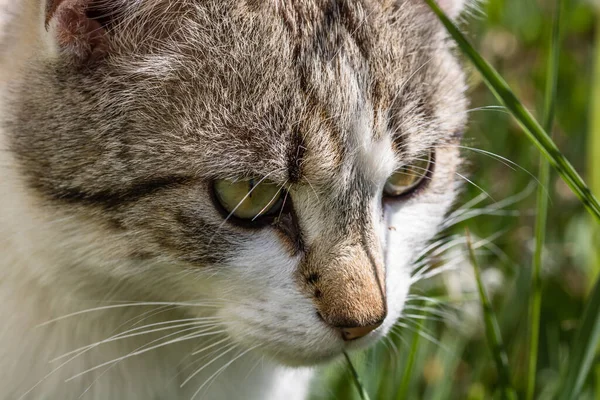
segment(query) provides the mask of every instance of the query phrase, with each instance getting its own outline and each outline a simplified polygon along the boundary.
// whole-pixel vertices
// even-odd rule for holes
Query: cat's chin
[[[340,359],[344,351],[349,352],[364,350],[375,344],[386,335],[383,331],[374,332],[366,337],[353,341],[345,342],[341,340],[329,349],[322,349],[316,352],[314,348],[305,349],[301,349],[290,346],[287,349],[285,345],[278,348],[263,348],[262,351],[268,357],[280,364],[290,367],[306,367],[322,365]]]
[[[267,352],[267,355],[273,360],[282,365],[295,368],[300,367],[308,367],[326,364],[340,358],[344,352],[341,351],[336,351],[328,354],[312,355],[304,357],[293,354],[286,355],[281,352],[275,353]]]

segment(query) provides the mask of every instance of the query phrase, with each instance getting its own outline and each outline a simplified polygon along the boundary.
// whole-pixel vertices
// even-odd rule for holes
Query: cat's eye
[[[426,180],[431,169],[432,163],[432,155],[430,151],[428,153],[418,157],[410,163],[395,171],[388,179],[385,185],[384,190],[385,195],[391,197],[397,197],[406,194],[416,188]]]
[[[266,180],[258,181],[260,180],[249,179],[251,180],[232,181],[228,180],[218,180],[214,181],[214,191],[216,199],[227,213],[240,219],[247,220],[255,220],[263,216],[272,215],[280,211],[282,206],[282,196],[283,190],[282,186]]]

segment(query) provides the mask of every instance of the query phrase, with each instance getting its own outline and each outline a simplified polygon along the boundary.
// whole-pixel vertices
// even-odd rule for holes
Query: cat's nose
[[[304,265],[305,271],[303,288],[310,290],[318,316],[344,340],[349,341],[365,337],[383,323],[387,315],[387,307],[385,273],[382,257],[377,245],[373,245],[373,250],[362,245],[342,243],[337,243],[335,247],[315,252],[314,248]],[[331,255],[325,259],[323,253]]]
[[[342,334],[342,338],[346,341],[350,341],[358,339],[363,337],[367,335],[374,330],[380,326],[382,322],[365,326],[349,327],[339,328]]]

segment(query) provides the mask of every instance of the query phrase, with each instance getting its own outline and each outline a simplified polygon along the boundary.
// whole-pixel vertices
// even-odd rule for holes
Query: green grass
[[[360,396],[361,400],[370,400],[370,398],[367,392],[361,382],[361,380],[350,358],[346,352],[344,352],[344,356],[353,379],[358,392]]]
[[[534,143],[591,214],[600,222],[600,204],[573,166],[563,155],[548,134],[521,103],[501,76],[479,55],[453,23],[443,13],[433,0],[425,0],[440,19],[463,52],[473,63],[482,75],[489,88],[517,120],[530,140]],[[571,353],[559,397],[565,400],[578,399],[596,356],[596,350],[600,341],[600,282],[597,282],[584,312],[581,324],[573,341]],[[501,384],[506,385],[506,364],[498,341],[499,328],[493,323],[494,357],[501,372]],[[495,317],[489,323],[491,307],[486,299],[478,273],[476,272],[486,318],[486,324],[495,322]],[[554,96],[546,101],[548,128],[552,125]],[[538,246],[543,246],[543,237],[546,233],[544,229],[535,232],[541,237],[537,239]],[[546,205],[543,200],[538,208],[544,215],[538,216],[545,220]],[[544,179],[548,179],[543,167],[541,171]],[[471,260],[475,260],[474,253],[470,247]],[[558,33],[553,40],[558,43]],[[558,19],[556,21],[556,32],[558,32]],[[557,62],[551,59],[550,64]],[[554,52],[558,49],[553,46]],[[545,228],[545,222],[541,225]],[[551,66],[553,72],[555,67]]]
[[[529,301],[530,308],[529,317],[530,330],[528,372],[527,390],[526,395],[527,400],[533,400],[535,395],[537,376],[537,366],[542,296],[542,268],[544,249],[546,237],[547,220],[549,197],[547,190],[550,184],[550,165],[545,159],[541,158],[538,176],[539,186],[538,185],[535,230],[535,249],[532,262],[531,295]],[[544,100],[543,121],[544,129],[551,134],[553,128],[555,112],[559,62],[561,40],[561,33],[560,28],[562,11],[565,1],[557,0],[554,13],[552,36],[549,55],[547,59],[547,66],[546,91]]]
[[[589,141],[588,170],[591,189],[598,196],[600,196],[600,157],[597,156],[600,154],[600,113],[596,111],[600,109],[600,29],[596,29],[594,41],[595,48],[594,53],[594,71],[592,79],[591,107],[590,118]],[[596,249],[590,256],[590,267],[596,279],[600,274],[600,249]],[[592,234],[595,234],[595,243],[600,243],[600,229],[596,228]],[[596,19],[600,23],[600,4],[598,4],[596,11]]]
[[[500,390],[502,398],[508,400],[516,400],[517,396],[511,384],[510,371],[508,363],[508,359],[496,316],[483,283],[481,272],[473,246],[469,230],[466,231],[467,242],[467,246],[471,263],[474,269],[476,281],[482,307],[486,334],[491,354],[494,360],[499,377]]]
[[[572,344],[572,353],[565,371],[566,374],[559,397],[562,400],[572,400],[579,399],[585,380],[590,373],[594,362],[597,357],[597,349],[600,342],[600,281],[598,281],[595,287],[587,305],[582,319],[582,323]]]
[[[531,142],[535,145],[591,214],[600,222],[600,203],[568,159],[563,155],[550,136],[516,96],[510,87],[502,77],[472,46],[456,25],[446,16],[434,0],[425,0],[440,19],[452,37],[465,55],[479,71],[489,88],[517,121]]]
[[[478,107],[498,103],[505,107],[507,114],[488,111],[474,114],[466,145],[506,157],[521,168],[512,169],[481,152],[467,154],[475,166],[469,178],[497,198],[510,198],[531,182],[532,176],[522,170],[537,170],[538,189],[536,198],[521,198],[505,207],[483,204],[475,220],[462,222],[445,234],[449,237],[468,226],[477,238],[495,237],[490,244],[485,239],[467,240],[467,252],[474,269],[474,286],[469,286],[465,267],[448,278],[437,278],[414,289],[416,293],[437,301],[420,300],[414,319],[398,328],[398,333],[363,356],[326,370],[315,388],[314,399],[417,399],[432,400],[455,399],[478,400],[499,398],[600,400],[600,282],[600,205],[592,193],[600,194],[600,6],[577,0],[490,0],[484,4],[486,17],[473,18],[469,23],[470,40],[441,11],[432,0],[426,0],[476,71],[470,75],[473,104]],[[478,195],[477,187],[466,187],[465,200]],[[529,109],[542,109],[540,125]],[[479,293],[480,301],[472,300],[474,291]],[[587,171],[585,181],[578,171]]]

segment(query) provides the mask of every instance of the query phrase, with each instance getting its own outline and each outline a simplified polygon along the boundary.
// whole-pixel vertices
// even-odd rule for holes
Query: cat
[[[456,195],[456,171],[461,161],[457,146],[466,123],[465,79],[441,23],[421,0],[2,0],[0,50],[0,399],[225,399],[298,400],[306,398],[315,367],[370,345],[383,338],[401,315],[411,281],[411,262],[437,230]],[[465,7],[461,0],[440,0],[440,5],[453,18]]]

